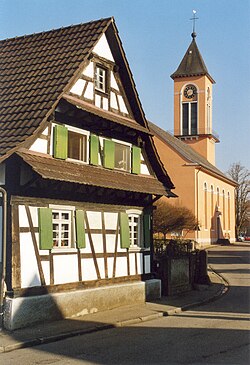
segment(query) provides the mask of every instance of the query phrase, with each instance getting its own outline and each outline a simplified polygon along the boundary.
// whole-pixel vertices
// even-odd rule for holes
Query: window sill
[[[51,253],[77,253],[77,249],[76,248],[72,248],[63,247],[59,248],[53,248],[51,251]]]
[[[147,250],[149,250],[149,248],[142,247],[135,245],[131,245],[129,248],[129,252],[139,252]]]

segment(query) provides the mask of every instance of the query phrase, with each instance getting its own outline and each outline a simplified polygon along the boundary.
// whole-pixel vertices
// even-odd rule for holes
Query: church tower
[[[210,163],[215,164],[215,143],[219,142],[218,136],[212,131],[212,87],[215,82],[208,71],[196,43],[196,34],[193,30],[192,36],[192,40],[178,68],[171,76],[174,81],[174,135],[192,147],[196,151],[208,160]]]

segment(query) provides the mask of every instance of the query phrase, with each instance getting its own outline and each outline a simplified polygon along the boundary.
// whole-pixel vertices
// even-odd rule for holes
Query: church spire
[[[172,79],[183,77],[201,76],[206,75],[214,85],[215,82],[209,73],[199,50],[195,39],[197,35],[195,31],[195,22],[198,18],[194,15],[197,13],[193,10],[193,17],[189,20],[193,20],[193,31],[191,35],[192,36],[192,40],[182,60],[177,69],[171,76]]]

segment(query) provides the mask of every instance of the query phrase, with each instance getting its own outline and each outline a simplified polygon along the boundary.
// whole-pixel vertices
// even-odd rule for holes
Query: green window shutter
[[[141,149],[139,147],[133,146],[132,147],[132,173],[136,174],[140,174],[141,158]]]
[[[62,159],[66,159],[68,156],[68,131],[66,127],[61,125],[55,125],[54,130],[54,157],[57,158]]]
[[[99,143],[99,139],[97,135],[91,134],[90,137],[90,163],[93,165],[98,165],[98,161]]]
[[[103,149],[104,147],[104,167],[111,169],[114,169],[115,149],[115,143],[111,140],[104,140],[104,144]]]
[[[130,246],[130,239],[129,226],[129,222],[128,215],[124,212],[120,212],[119,214],[120,232],[120,244],[121,248],[129,248]]]
[[[80,248],[85,248],[86,246],[85,235],[84,216],[84,211],[80,210],[77,210],[76,213],[76,237],[77,247]]]
[[[144,243],[144,247],[149,248],[151,244],[151,214],[147,213],[144,213],[143,218],[143,223]]]
[[[39,247],[41,250],[52,249],[53,245],[53,236],[52,215],[52,209],[48,208],[38,208],[38,214],[39,234]]]

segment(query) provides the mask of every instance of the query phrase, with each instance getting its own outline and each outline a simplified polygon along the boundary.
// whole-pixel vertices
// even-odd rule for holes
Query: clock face
[[[184,90],[184,96],[189,99],[193,98],[195,96],[196,92],[196,87],[192,85],[188,85]]]

